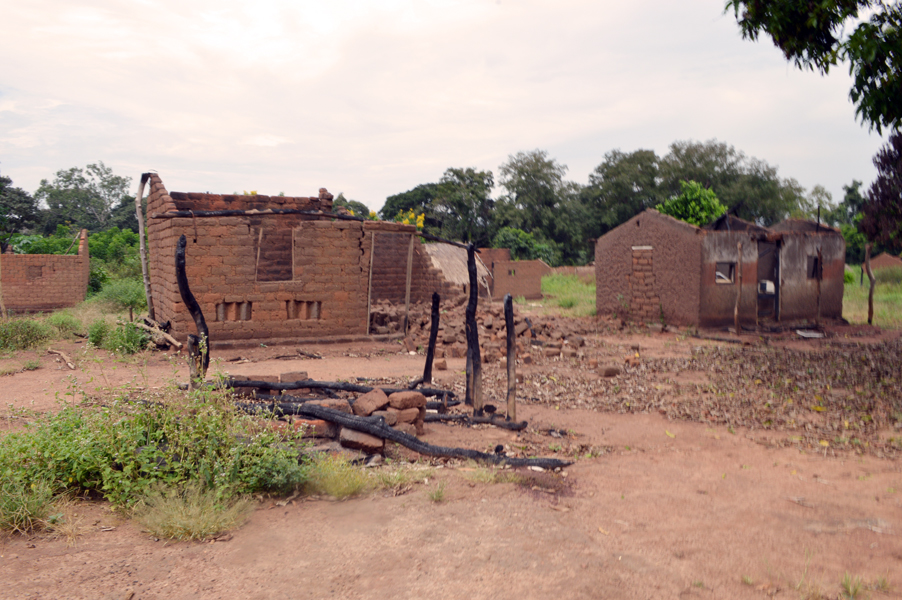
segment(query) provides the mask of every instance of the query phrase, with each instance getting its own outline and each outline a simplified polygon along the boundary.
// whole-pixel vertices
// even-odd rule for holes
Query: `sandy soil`
[[[523,435],[488,427],[427,426],[426,441],[485,450],[499,444],[548,455],[581,457],[561,475],[523,471],[526,484],[483,484],[470,481],[471,465],[436,460],[435,478],[397,496],[383,491],[347,501],[299,498],[284,506],[266,499],[230,540],[201,543],[170,543],[155,541],[104,502],[83,503],[78,506],[82,534],[73,546],[58,538],[13,536],[0,540],[0,598],[571,598],[836,598],[846,572],[870,584],[885,576],[893,587],[889,592],[871,591],[871,598],[902,598],[902,471],[899,460],[799,443],[782,443],[789,431],[672,419],[671,405],[694,401],[695,391],[716,381],[714,372],[627,369],[622,376],[604,381],[584,366],[589,358],[620,365],[639,348],[642,361],[689,359],[694,347],[723,345],[677,333],[603,333],[592,338],[578,361],[540,360],[526,368],[519,416],[531,424]],[[109,387],[158,387],[187,376],[181,359],[154,352],[126,361],[67,342],[55,346],[76,359],[78,370],[68,370],[53,356],[24,353],[0,359],[0,370],[16,370],[27,360],[39,360],[42,368],[1,377],[5,429],[18,427],[30,410],[44,412]],[[247,375],[306,370],[313,379],[416,377],[424,357],[408,355],[397,345],[318,345],[324,359],[279,360],[286,348],[260,348],[222,353],[213,369]],[[464,359],[448,359],[449,370],[436,373],[439,385],[462,387]],[[659,410],[621,414],[631,395],[660,398]],[[490,399],[501,376],[496,365],[485,369]],[[818,344],[786,338],[793,351],[818,351]],[[440,481],[447,485],[444,502],[431,502],[428,493]],[[851,334],[855,343],[891,339],[882,333]],[[560,394],[549,390],[550,380],[561,384]]]

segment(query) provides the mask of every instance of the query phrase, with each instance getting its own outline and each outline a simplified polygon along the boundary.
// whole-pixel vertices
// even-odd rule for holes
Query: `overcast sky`
[[[113,0],[86,2],[67,0],[0,0],[0,172],[29,192],[60,169],[102,160],[118,174],[132,176],[134,191],[141,171],[157,170],[170,191],[239,191],[307,196],[324,187],[378,209],[387,196],[439,179],[448,166],[496,170],[513,152],[539,148],[569,167],[568,179],[583,183],[609,150],[653,149],[663,157],[672,141],[717,139],[779,167],[780,176],[796,178],[806,189],[821,183],[840,201],[843,185],[857,179],[869,185],[875,174],[871,159],[885,140],[856,121],[847,67],[839,66],[826,77],[792,68],[767,38],[756,43],[742,40],[733,14],[724,14],[724,0],[559,0],[553,1],[307,0]]]

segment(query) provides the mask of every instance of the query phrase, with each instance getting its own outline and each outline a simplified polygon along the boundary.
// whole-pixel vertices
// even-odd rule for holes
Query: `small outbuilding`
[[[842,308],[845,241],[838,230],[810,221],[791,219],[767,229],[728,214],[702,229],[649,208],[597,240],[595,264],[598,314],[614,314],[637,321],[712,327],[732,324],[738,300],[739,321],[745,326],[754,326],[763,321],[795,321],[822,318],[841,318]]]

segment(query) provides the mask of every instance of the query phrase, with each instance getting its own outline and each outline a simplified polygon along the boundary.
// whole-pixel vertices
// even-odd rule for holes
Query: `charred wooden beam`
[[[326,389],[360,393],[366,393],[379,387],[387,394],[403,391],[410,391],[406,388],[394,388],[365,386],[348,382],[325,382],[309,380],[281,383],[258,381],[247,381],[227,380],[223,383],[223,387],[242,388],[248,387],[274,390],[315,389]],[[454,392],[446,390],[431,388],[421,388],[417,390],[425,396],[440,397],[446,393],[449,397],[454,397]]]
[[[475,245],[470,243],[467,248],[467,266],[469,278],[469,298],[466,310],[465,331],[467,343],[466,382],[466,393],[465,400],[467,405],[472,405],[476,416],[482,416],[482,397],[481,360],[476,319],[476,312],[478,300],[477,274],[475,260]]]
[[[497,418],[494,414],[487,416],[478,417],[465,414],[454,415],[450,414],[425,414],[424,422],[459,422],[466,425],[479,424],[490,424],[500,428],[516,431],[522,431],[528,426],[528,422],[515,422],[511,420]]]
[[[516,421],[516,367],[517,355],[516,336],[514,328],[514,319],[512,298],[510,294],[505,294],[504,301],[505,320],[507,343],[507,377],[508,381],[507,392],[507,419],[510,421]]]
[[[439,309],[440,303],[440,298],[439,294],[434,292],[432,296],[431,319],[431,325],[429,341],[427,349],[426,360],[423,375],[423,384],[432,384],[432,370],[436,343],[439,329],[440,313]]]
[[[181,297],[194,321],[198,332],[198,336],[188,335],[189,365],[192,369],[191,378],[192,384],[198,380],[204,380],[209,364],[209,332],[203,314],[199,305],[189,287],[186,272],[186,249],[187,241],[184,233],[179,239],[175,253],[176,278]]]
[[[468,459],[496,465],[525,466],[536,466],[548,469],[563,468],[573,463],[549,458],[514,458],[499,454],[489,454],[469,449],[438,446],[426,443],[411,435],[399,431],[387,425],[382,417],[359,417],[314,404],[304,404],[299,407],[299,415],[325,420],[347,428],[363,432],[389,441],[393,441],[424,455],[443,457]]]

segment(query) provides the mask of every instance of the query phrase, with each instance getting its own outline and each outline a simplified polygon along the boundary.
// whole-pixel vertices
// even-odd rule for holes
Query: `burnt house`
[[[762,321],[794,322],[819,318],[841,318],[845,243],[839,231],[810,221],[790,219],[767,229],[728,214],[702,229],[649,208],[597,240],[596,248],[597,314],[615,314],[637,321],[713,327],[733,324],[737,299],[740,323],[753,327]]]
[[[414,226],[378,221],[337,219],[332,213],[332,195],[322,188],[316,196],[298,197],[169,192],[157,174],[148,174],[150,190],[147,200],[147,231],[151,290],[157,321],[171,321],[173,335],[183,341],[196,327],[180,296],[176,278],[174,252],[180,236],[186,235],[186,277],[207,321],[212,347],[266,343],[295,343],[306,340],[362,338],[370,334],[371,303],[382,300],[398,304],[429,302],[434,291],[446,298],[461,293],[459,286],[451,285],[433,263]]]

